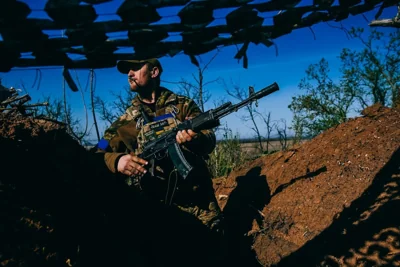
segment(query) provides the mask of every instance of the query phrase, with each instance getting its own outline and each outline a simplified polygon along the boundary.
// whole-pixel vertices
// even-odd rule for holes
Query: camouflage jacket
[[[194,117],[201,113],[201,111],[195,102],[187,97],[178,95],[165,88],[160,87],[160,91],[155,106],[155,113],[144,103],[140,101],[138,94],[132,101],[132,105],[127,109],[125,113],[106,130],[103,138],[98,145],[97,153],[104,153],[104,161],[110,171],[118,175],[117,166],[119,158],[123,155],[135,152],[138,146],[137,138],[142,126],[142,115],[139,108],[141,104],[145,111],[149,117],[157,117],[168,113],[174,111],[178,120],[183,122],[186,118]],[[194,168],[191,175],[184,181],[180,181],[174,193],[173,203],[182,209],[190,213],[197,214],[200,219],[206,223],[219,214],[219,208],[216,201],[212,184],[211,176],[203,156],[209,155],[215,147],[216,143],[215,133],[211,130],[204,130],[198,133],[197,138],[182,148],[186,159],[191,163]],[[170,177],[173,172],[173,165],[171,160],[167,157],[157,162],[157,179],[148,179],[151,183],[146,186],[144,191],[151,197],[164,201]]]
[[[142,104],[144,110],[150,117],[154,117],[166,114],[174,110],[176,113],[176,117],[179,121],[183,121],[187,118],[195,117],[202,112],[195,102],[187,97],[178,95],[165,88],[160,87],[160,93],[156,103],[155,113],[144,103],[140,101],[138,94],[132,101],[132,105],[127,109],[125,113],[108,128],[98,146],[99,150],[96,152],[104,152],[106,165],[111,172],[116,173],[117,171],[116,167],[120,156],[134,152],[138,148],[137,139],[142,125],[141,120],[141,113],[138,107]],[[211,130],[205,130],[197,134],[198,136],[187,148],[200,156],[208,155],[215,148],[216,142],[215,133]]]

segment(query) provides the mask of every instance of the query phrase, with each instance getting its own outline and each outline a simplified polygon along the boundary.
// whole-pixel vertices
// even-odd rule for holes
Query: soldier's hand
[[[197,135],[197,133],[189,129],[190,130],[186,130],[178,131],[176,136],[176,140],[178,144],[181,144],[192,141]]]
[[[119,172],[129,176],[141,176],[143,175],[148,171],[143,167],[149,163],[147,161],[136,156],[131,154],[129,154],[121,157],[118,162],[117,169]]]

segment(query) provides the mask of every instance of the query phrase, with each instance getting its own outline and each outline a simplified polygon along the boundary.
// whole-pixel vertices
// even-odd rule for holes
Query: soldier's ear
[[[153,67],[152,71],[151,72],[151,76],[152,78],[156,78],[159,74],[159,72],[160,72],[158,67]]]

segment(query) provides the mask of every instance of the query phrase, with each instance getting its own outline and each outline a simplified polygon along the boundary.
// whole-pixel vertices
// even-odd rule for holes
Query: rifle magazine
[[[168,152],[171,159],[174,165],[178,172],[185,180],[193,168],[190,163],[186,160],[180,147],[178,143],[174,143],[168,146]]]

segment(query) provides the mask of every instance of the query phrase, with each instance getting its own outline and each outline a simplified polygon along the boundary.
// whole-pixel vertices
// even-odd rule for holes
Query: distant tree
[[[207,71],[209,66],[219,53],[217,51],[212,58],[204,65],[199,64],[197,67],[197,74],[192,73],[192,77],[195,82],[190,82],[186,79],[182,78],[179,82],[171,82],[178,84],[178,88],[177,93],[184,95],[194,100],[198,105],[200,109],[204,112],[205,110],[205,105],[209,100],[211,96],[209,92],[206,88],[207,85],[214,83],[220,80],[220,78],[205,82],[204,77],[205,72]]]
[[[295,113],[292,120],[292,124],[290,128],[289,126],[289,129],[293,130],[294,134],[293,139],[293,144],[299,144],[306,135],[307,134],[304,134],[305,129],[304,125],[306,124],[305,120],[308,119],[304,117],[299,113]]]
[[[126,109],[131,105],[131,102],[135,95],[135,93],[130,90],[129,86],[125,86],[122,91],[117,93],[111,92],[110,94],[116,99],[110,103],[109,103],[97,96],[94,97],[94,103],[96,111],[100,114],[100,119],[106,122],[108,126],[112,124],[120,115],[125,113]]]
[[[81,144],[86,144],[89,135],[87,123],[87,115],[86,118],[86,123],[84,124],[79,118],[74,115],[71,107],[67,101],[66,94],[66,83],[64,79],[63,87],[64,95],[63,99],[55,99],[50,96],[44,96],[42,101],[40,98],[37,103],[26,103],[27,107],[28,106],[26,114],[35,118],[39,118],[52,121],[63,125],[66,129],[67,133]],[[25,85],[24,81],[21,80],[19,85],[15,87],[20,87],[23,89],[16,89],[18,93],[23,91],[23,93],[29,95],[29,93]],[[81,90],[81,95],[84,103],[83,94]]]
[[[53,99],[49,96],[45,97],[44,96],[44,101],[48,102],[49,104],[48,106],[42,107],[37,110],[37,114],[38,116],[42,115],[51,120],[63,122],[66,121],[63,104],[62,100],[58,99]],[[72,111],[70,110],[72,109],[68,108],[68,112]]]
[[[249,122],[250,120],[251,124],[250,128],[255,134],[255,138],[257,139],[258,147],[260,153],[264,153],[263,142],[263,137],[256,119],[259,115],[260,114],[254,104],[250,104],[246,106],[245,105],[244,110],[248,112],[247,113],[246,115],[241,116],[241,120],[245,122]],[[243,88],[236,84],[233,84],[233,88],[228,87],[224,81],[224,85],[226,93],[230,96],[237,100],[242,101],[249,97],[249,92]]]
[[[286,150],[288,147],[288,136],[287,129],[288,131],[287,123],[285,119],[281,119],[276,123],[274,124],[279,138],[279,142],[281,146],[281,150]]]
[[[34,111],[33,116],[38,118],[43,117],[43,118],[61,123],[64,123],[67,127],[67,131],[71,136],[82,144],[87,142],[86,138],[88,137],[88,133],[82,127],[81,120],[75,117],[69,104],[65,107],[64,100],[60,99],[53,99],[49,96],[46,96],[43,101],[48,103],[48,105],[42,106],[37,107]]]
[[[394,106],[399,105],[400,91],[400,31],[394,31],[386,34],[373,29],[367,39],[363,37],[364,29],[360,28],[352,28],[349,33],[354,38],[360,40],[364,47],[361,51],[352,51],[349,49],[343,49],[340,58],[342,62],[342,69],[343,77],[349,86],[357,87],[360,93],[356,97],[362,109],[372,104],[379,103],[385,106]]]
[[[340,70],[341,76],[338,82],[333,82],[329,75],[329,64],[324,58],[317,64],[310,65],[306,71],[306,76],[299,84],[299,90],[305,90],[304,94],[293,97],[289,109],[295,114],[291,128],[295,131],[295,140],[305,137],[312,137],[331,127],[346,121],[349,112],[355,108],[358,112],[371,104],[378,103],[387,106],[398,106],[400,99],[400,31],[391,32],[386,37],[384,33],[373,30],[366,40],[362,37],[363,29],[353,28],[349,32],[353,38],[357,38],[365,46],[359,52],[344,48],[340,54],[341,66]]]
[[[264,114],[260,112],[257,110],[255,110],[255,113],[257,113],[263,121],[265,125],[266,129],[266,137],[265,135],[266,145],[265,149],[263,152],[267,154],[269,154],[269,149],[271,145],[272,130],[276,129],[276,122],[273,122],[271,119],[271,112],[269,112],[266,114]]]
[[[329,77],[329,68],[328,63],[324,58],[319,63],[310,65],[306,71],[306,77],[302,79],[298,86],[300,90],[304,90],[306,94],[292,97],[292,101],[288,108],[294,113],[297,125],[295,129],[300,130],[306,136],[314,136],[329,128],[346,121],[348,113],[353,103],[356,93],[353,87],[347,85],[342,83],[336,84]]]

